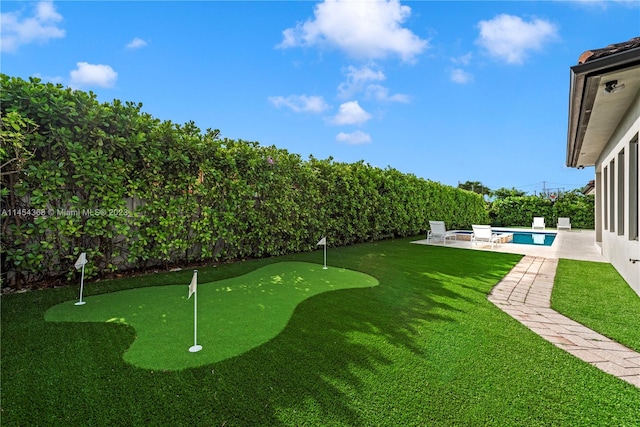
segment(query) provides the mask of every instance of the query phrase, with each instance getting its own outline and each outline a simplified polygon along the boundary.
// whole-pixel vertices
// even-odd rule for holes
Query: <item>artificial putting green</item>
[[[282,262],[268,265],[245,275],[214,282],[198,284],[197,300],[197,342],[204,348],[195,354],[187,351],[194,342],[194,298],[188,299],[188,283],[183,284],[140,288],[87,297],[85,305],[76,306],[74,301],[68,301],[50,308],[45,314],[45,320],[57,322],[109,322],[129,325],[135,329],[137,335],[132,345],[124,354],[124,361],[141,368],[163,370],[177,370],[209,364],[240,355],[270,340],[283,330],[297,305],[306,299],[324,292],[350,288],[362,288],[376,286],[379,281],[370,275],[342,268],[331,267],[326,270],[316,264],[300,262]]]

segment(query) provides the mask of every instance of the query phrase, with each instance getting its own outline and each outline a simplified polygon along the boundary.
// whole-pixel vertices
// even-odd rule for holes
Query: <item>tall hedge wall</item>
[[[520,226],[531,227],[533,217],[544,217],[547,226],[555,227],[558,217],[567,217],[571,219],[572,228],[591,229],[595,228],[595,212],[594,207],[595,199],[592,195],[586,196],[576,190],[562,194],[555,202],[539,196],[511,196],[495,200],[490,204],[489,213],[493,226]]]
[[[73,90],[32,78],[28,81],[1,74],[1,127],[0,164],[2,168],[2,245],[1,249],[3,286],[18,287],[51,278],[70,278],[75,274],[73,264],[79,253],[85,251],[90,259],[86,272],[89,277],[125,269],[267,256],[311,250],[320,237],[326,235],[330,245],[336,246],[397,236],[409,236],[424,232],[428,219],[443,219],[449,228],[468,228],[473,223],[487,223],[488,217],[482,196],[390,169],[374,168],[362,162],[350,164],[312,158],[308,160],[273,146],[265,147],[255,142],[219,138],[218,130],[200,131],[193,122],[181,125],[159,120],[141,111],[141,104],[126,102],[99,103],[93,93]]]

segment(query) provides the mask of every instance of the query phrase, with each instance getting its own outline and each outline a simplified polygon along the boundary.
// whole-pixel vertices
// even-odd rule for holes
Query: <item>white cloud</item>
[[[273,96],[268,98],[271,103],[278,108],[285,106],[295,112],[302,112],[321,113],[330,107],[324,100],[322,96],[292,95],[287,97],[279,96]]]
[[[390,102],[395,102],[406,103],[410,102],[410,97],[407,95],[398,93],[391,95],[389,93],[389,89],[381,85],[373,84],[367,86],[365,93],[368,99],[374,99],[379,101]]]
[[[379,101],[396,102],[408,102],[410,98],[406,95],[400,94],[389,95],[389,89],[381,85],[372,83],[386,80],[386,76],[381,70],[377,69],[373,66],[365,66],[358,68],[349,65],[346,73],[347,77],[345,82],[341,83],[338,87],[338,96],[343,99],[352,97],[357,94],[364,93],[367,99],[374,99]]]
[[[147,45],[146,41],[140,38],[136,37],[130,42],[125,46],[129,49],[136,49],[141,48]]]
[[[104,87],[113,87],[117,79],[118,74],[114,71],[112,67],[108,65],[96,64],[90,64],[86,62],[77,62],[77,69],[70,71],[70,86],[75,87],[95,86]]]
[[[19,46],[35,42],[43,43],[53,38],[61,38],[65,36],[65,30],[58,27],[58,23],[63,19],[61,15],[56,12],[52,2],[44,1],[37,4],[35,12],[32,16],[22,17],[22,12],[9,12],[0,14],[0,38],[2,42],[0,45],[0,50],[6,52],[14,52],[18,50]]]
[[[298,23],[295,28],[289,28],[283,31],[283,41],[277,47],[284,48],[319,45],[339,48],[349,55],[361,59],[373,59],[384,58],[390,55],[397,55],[404,61],[411,62],[428,47],[428,41],[421,39],[411,31],[401,26],[411,14],[411,7],[400,5],[399,0],[352,1],[348,0],[326,0],[316,5],[314,13],[316,19],[309,19],[303,23]]]
[[[364,144],[370,143],[371,139],[370,135],[364,132],[360,131],[354,131],[356,132],[348,133],[342,132],[338,133],[336,137],[336,141],[346,143],[351,145]]]
[[[524,21],[521,17],[505,14],[501,14],[490,20],[479,22],[480,34],[476,43],[487,50],[490,55],[511,64],[522,64],[530,51],[541,51],[544,44],[557,38],[557,27],[549,21],[535,18],[529,22]]]
[[[332,120],[332,123],[338,125],[360,124],[369,120],[372,116],[363,109],[359,105],[358,101],[350,101],[340,105],[338,113]]]
[[[451,58],[451,61],[456,64],[465,65],[469,65],[471,61],[473,54],[470,52],[466,54],[458,57],[455,57]]]
[[[342,83],[338,86],[338,95],[342,98],[348,98],[364,90],[368,83],[374,81],[384,81],[386,78],[385,73],[370,66],[364,66],[360,68],[357,68],[353,66],[349,66],[346,73],[346,81]]]
[[[452,70],[450,75],[451,79],[454,83],[463,84],[469,83],[469,82],[473,81],[473,75],[461,69],[457,68]]]

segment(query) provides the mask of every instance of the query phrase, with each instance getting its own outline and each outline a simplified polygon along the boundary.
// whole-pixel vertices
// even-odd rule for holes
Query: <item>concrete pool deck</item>
[[[521,254],[526,256],[489,292],[488,299],[506,313],[549,342],[599,369],[633,385],[640,388],[640,354],[572,320],[550,308],[551,294],[559,258],[602,262],[606,262],[599,247],[595,242],[595,231],[585,230],[567,231],[561,230],[551,246],[525,245],[511,243],[496,245],[492,249],[490,245],[472,245],[470,241],[452,241],[432,243],[422,239],[411,243]]]
[[[490,244],[484,244],[474,245],[471,241],[457,240],[448,240],[443,245],[442,241],[428,242],[424,239],[411,242],[417,244],[424,244],[478,250],[513,253],[517,254],[537,256],[555,259],[561,258],[600,262],[607,262],[601,253],[601,248],[595,242],[595,231],[591,230],[562,230],[548,229],[544,232],[558,232],[551,246],[535,245],[529,245],[509,243],[497,244],[492,248]],[[527,232],[533,230],[524,228],[526,229],[513,229],[513,231],[522,231]]]

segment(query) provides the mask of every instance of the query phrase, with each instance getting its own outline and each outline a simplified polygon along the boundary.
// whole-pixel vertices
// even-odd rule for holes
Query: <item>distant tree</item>
[[[491,196],[497,199],[503,199],[509,197],[520,197],[525,196],[526,193],[513,187],[510,189],[503,187],[496,190],[492,191],[491,192]]]
[[[458,188],[464,189],[470,191],[483,195],[488,195],[492,192],[488,187],[483,185],[480,181],[467,181],[466,182],[458,184]]]

